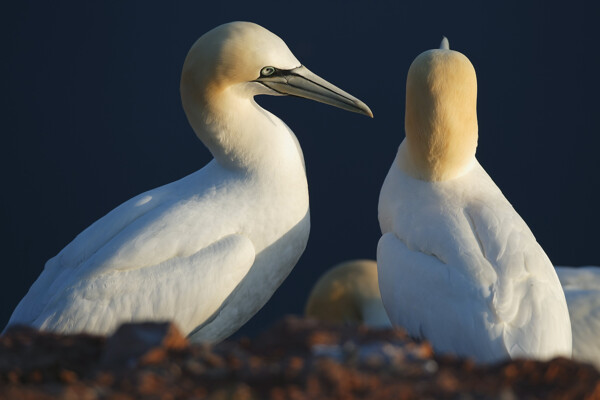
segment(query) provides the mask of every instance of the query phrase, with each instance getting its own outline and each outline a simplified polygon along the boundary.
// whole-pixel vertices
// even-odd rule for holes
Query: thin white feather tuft
[[[440,44],[440,49],[446,50],[450,50],[449,43],[447,37],[443,36],[443,38]]]

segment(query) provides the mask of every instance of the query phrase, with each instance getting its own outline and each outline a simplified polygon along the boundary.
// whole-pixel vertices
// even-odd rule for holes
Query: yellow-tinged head
[[[416,178],[431,181],[449,180],[463,174],[473,162],[477,145],[478,129],[476,110],[477,82],[474,68],[466,56],[456,51],[450,50],[445,37],[440,49],[429,50],[419,55],[412,63],[407,76],[405,126],[408,156],[402,168]]]
[[[202,35],[193,45],[186,58],[183,68],[181,85],[184,90],[184,85],[188,85],[204,91],[221,90],[238,83],[250,82],[255,80],[261,76],[261,70],[266,67],[273,67],[289,70],[302,66],[291,52],[283,40],[266,29],[256,24],[248,22],[231,22],[219,26]]]
[[[377,265],[374,260],[352,260],[337,265],[328,271],[317,281],[310,294],[305,307],[305,315],[322,321],[335,322],[365,323],[374,326],[388,326],[389,322],[381,301],[378,282]]]
[[[351,111],[371,116],[371,111],[364,103],[312,73],[297,60],[282,39],[259,25],[248,22],[232,22],[216,27],[199,38],[191,48],[184,63],[180,87],[186,114],[191,107],[208,107],[219,101],[217,96],[227,89],[234,88],[241,89],[237,93],[248,98],[258,94],[291,95],[312,99]]]
[[[372,116],[371,112],[365,104],[311,72],[299,62],[280,38],[261,26],[248,22],[232,22],[217,27],[200,37],[190,49],[183,66],[180,87],[182,104],[187,117],[198,138],[207,146],[219,164],[232,168],[255,168],[266,160],[271,148],[273,130],[278,126],[271,113],[266,113],[253,100],[254,95],[289,95],[307,98],[335,106],[350,111]]]

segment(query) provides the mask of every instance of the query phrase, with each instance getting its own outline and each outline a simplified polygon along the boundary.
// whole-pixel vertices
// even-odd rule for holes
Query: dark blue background
[[[188,48],[201,34],[222,23],[240,19],[259,23],[284,39],[300,61],[316,73],[366,102],[376,115],[374,120],[303,99],[260,97],[257,101],[283,119],[297,134],[305,153],[311,198],[312,232],[305,254],[274,297],[241,332],[251,334],[285,313],[301,313],[306,295],[315,279],[334,263],[353,258],[374,258],[378,236],[377,201],[380,187],[403,135],[405,77],[410,63],[421,51],[438,46],[442,35],[448,36],[452,48],[467,54],[478,73],[479,160],[526,221],[555,265],[600,264],[598,249],[599,130],[598,125],[600,52],[598,42],[598,11],[575,0],[553,6],[545,2],[456,2],[278,1],[182,1],[159,4],[145,1],[69,2],[19,1],[3,7],[0,74],[2,137],[0,217],[2,262],[0,328],[47,261],[87,226],[125,200],[141,192],[175,180],[202,167],[211,157],[190,129],[179,102],[179,73]]]

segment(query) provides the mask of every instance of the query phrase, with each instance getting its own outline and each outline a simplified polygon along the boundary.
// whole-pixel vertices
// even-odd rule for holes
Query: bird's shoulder
[[[526,258],[528,269],[543,274],[548,269],[549,261],[529,228],[485,171],[478,164],[467,174],[451,181],[437,182],[429,182],[419,181],[402,175],[401,171],[395,171],[387,186],[394,188],[383,191],[380,201],[380,216],[388,221],[389,231],[394,231],[398,237],[406,243],[408,247],[426,254],[434,254],[445,263],[454,266],[460,271],[463,265],[469,274],[473,274],[475,269],[494,270],[485,284],[490,284],[501,275],[514,276],[524,272]]]

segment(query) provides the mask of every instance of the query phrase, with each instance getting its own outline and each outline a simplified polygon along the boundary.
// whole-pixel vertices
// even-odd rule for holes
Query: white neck
[[[219,164],[229,169],[256,170],[262,167],[273,168],[282,162],[293,161],[299,161],[303,165],[302,155],[295,136],[280,119],[258,105],[249,92],[248,84],[238,84],[220,91],[212,91],[212,95],[207,95],[208,91],[203,95],[199,95],[190,90],[184,90],[182,85],[182,102],[189,121],[199,139],[205,144]]]

